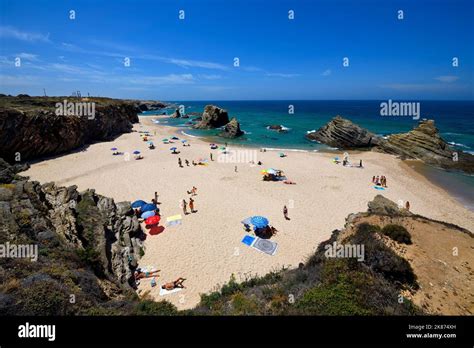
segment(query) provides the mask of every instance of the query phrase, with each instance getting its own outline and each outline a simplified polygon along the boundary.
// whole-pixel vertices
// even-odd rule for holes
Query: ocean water
[[[226,140],[229,144],[273,148],[306,150],[311,151],[328,149],[327,146],[310,141],[305,138],[307,131],[316,130],[325,124],[333,117],[337,115],[347,118],[374,133],[382,136],[395,133],[407,132],[417,125],[419,120],[415,120],[409,116],[380,116],[381,101],[372,101],[172,101],[177,105],[184,105],[187,113],[196,112],[201,113],[207,104],[216,105],[227,110],[230,118],[236,116],[245,135],[239,138]],[[474,154],[474,101],[420,101],[420,119],[424,118],[433,119],[443,138],[457,149]],[[428,178],[449,191],[469,209],[474,210],[474,176],[457,173],[448,173],[444,171],[417,167],[418,171],[424,171]],[[160,124],[181,127],[188,134],[206,138],[222,143],[224,139],[217,137],[218,130],[195,130],[184,124],[191,119],[169,119],[161,119]],[[281,125],[290,129],[286,132],[280,133],[266,128],[270,125]],[[171,108],[157,111],[172,114],[175,110]],[[147,112],[143,114],[153,116],[157,112]],[[289,113],[290,106],[293,106],[294,114]]]

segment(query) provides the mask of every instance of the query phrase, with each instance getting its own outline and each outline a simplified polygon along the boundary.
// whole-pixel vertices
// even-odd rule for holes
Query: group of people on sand
[[[138,285],[140,284],[140,279],[152,278],[152,282],[153,281],[155,277],[160,276],[157,274],[161,271],[160,270],[152,271],[144,271],[140,268],[137,268],[134,273],[135,284]],[[186,287],[182,284],[186,279],[182,277],[180,277],[174,281],[163,284],[161,288],[169,291],[178,288],[184,288]]]
[[[386,177],[382,175],[383,176],[373,176],[372,181],[376,186],[387,187],[387,181]]]
[[[184,167],[181,158],[178,158],[178,165],[181,169],[182,168]],[[186,159],[184,161],[185,165],[189,167],[190,166],[190,162]],[[198,163],[193,160],[191,161],[193,162],[191,162],[193,166],[199,165],[201,163]]]
[[[195,202],[193,198],[191,196],[189,199],[189,203],[184,199],[180,202],[180,206],[183,211],[184,215],[188,215],[188,205],[189,207],[190,213],[194,213],[198,212],[195,209],[194,202]],[[194,185],[191,190],[190,190],[186,192],[192,196],[196,196],[197,194],[197,189]]]

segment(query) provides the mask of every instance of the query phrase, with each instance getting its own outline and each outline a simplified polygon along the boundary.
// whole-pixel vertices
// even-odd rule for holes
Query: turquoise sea
[[[328,149],[327,146],[309,141],[304,137],[307,131],[316,130],[325,124],[334,116],[340,115],[379,135],[407,132],[417,125],[418,121],[408,116],[380,116],[380,103],[388,101],[335,101],[313,101],[305,100],[303,101],[171,101],[176,105],[184,105],[186,113],[201,113],[207,104],[216,105],[227,110],[230,117],[237,117],[245,134],[242,138],[226,141],[230,144],[283,149],[306,150],[311,151]],[[420,118],[434,119],[442,137],[456,148],[463,151],[474,153],[474,101],[420,101]],[[426,166],[416,167],[431,180],[443,187],[470,209],[474,211],[474,176],[457,173],[451,173]],[[196,130],[185,124],[191,119],[170,119],[161,119],[160,124],[181,127],[186,134],[213,139],[217,142],[223,142],[222,138],[215,137],[219,130]],[[288,128],[287,132],[280,133],[266,128],[270,125],[281,125]],[[172,115],[174,107],[154,112],[146,112],[142,114],[151,116],[165,112]]]

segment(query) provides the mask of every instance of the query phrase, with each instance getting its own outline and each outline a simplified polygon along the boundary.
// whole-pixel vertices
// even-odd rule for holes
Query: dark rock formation
[[[365,148],[369,148],[377,145],[379,141],[379,137],[365,129],[364,129],[348,120],[336,115],[329,123],[328,123],[315,132],[309,133],[306,136],[307,139],[320,142],[330,146],[344,149]]]
[[[151,101],[141,101],[137,103],[137,107],[142,111],[146,111],[157,110],[164,108],[167,105],[161,102]]]
[[[79,193],[76,186],[64,187],[57,187],[53,182],[41,185],[35,181],[29,181],[15,173],[23,167],[17,166],[11,166],[0,157],[0,173],[12,173],[8,176],[2,175],[0,190],[1,220],[5,222],[4,237],[19,235],[24,231],[34,240],[54,240],[63,245],[76,251],[85,257],[94,259],[95,271],[98,275],[128,290],[133,283],[133,271],[141,254],[143,234],[137,219],[132,210],[129,202],[121,202],[116,204],[113,199],[96,194],[94,190],[89,190]]]
[[[135,286],[133,274],[139,258],[143,255],[142,242],[144,236],[128,202],[115,203],[112,199],[97,194],[92,190],[78,192],[75,187],[58,187],[51,183],[42,185],[18,175],[19,166],[12,166],[0,158],[0,244],[10,249],[19,246],[37,247],[36,260],[29,260],[33,255],[26,257],[0,257],[0,312],[4,315],[114,315],[159,314],[170,315],[177,311],[170,303],[158,302],[142,306],[132,290]],[[71,295],[74,295],[75,303],[71,304]]]
[[[179,108],[177,108],[176,110],[175,108],[175,112],[170,116],[173,118],[179,118],[183,116],[181,114]]]
[[[223,130],[219,135],[219,136],[227,138],[235,138],[240,136],[244,134],[240,129],[240,125],[236,118],[232,118],[230,122],[225,125]]]
[[[416,128],[406,133],[391,135],[379,142],[378,146],[374,150],[381,152],[397,155],[404,159],[416,159],[428,164],[447,169],[461,170],[467,173],[474,173],[474,156],[454,149],[447,142],[441,138],[433,120],[421,120]]]
[[[130,132],[132,128],[132,123],[138,122],[138,114],[139,110],[133,102],[126,102],[101,98],[97,100],[87,98],[87,102],[95,102],[95,114],[93,118],[74,116],[58,116],[55,112],[55,103],[63,103],[63,98],[48,98],[44,97],[26,98],[4,97],[0,99],[0,156],[12,163],[16,160],[19,153],[21,161],[64,153],[92,142],[111,139],[125,132]],[[72,97],[69,101],[77,101]],[[84,101],[78,98],[79,103]]]
[[[223,126],[229,123],[229,119],[227,111],[213,105],[207,105],[204,110],[202,116],[202,120],[194,126],[194,128],[201,129],[209,129],[218,128]]]

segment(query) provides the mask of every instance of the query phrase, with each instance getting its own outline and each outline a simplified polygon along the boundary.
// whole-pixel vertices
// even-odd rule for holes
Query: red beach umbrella
[[[152,216],[146,219],[145,222],[146,225],[153,225],[158,224],[160,220],[160,216],[156,215],[154,216]]]

